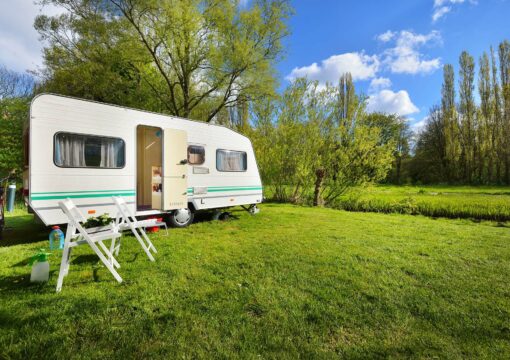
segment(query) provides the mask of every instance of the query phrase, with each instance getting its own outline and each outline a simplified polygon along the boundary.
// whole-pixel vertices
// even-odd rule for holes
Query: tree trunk
[[[488,184],[492,184],[493,182],[493,157],[492,152],[489,156],[488,161],[487,176],[488,180],[487,182]]]
[[[402,160],[401,156],[398,156],[396,160],[396,181],[399,186],[401,183],[401,166]]]
[[[505,160],[505,185],[509,185],[510,183],[510,162],[508,158],[508,156]]]
[[[317,169],[316,172],[316,179],[314,192],[314,196],[313,205],[316,206],[322,206],[323,204],[323,200],[321,197],[321,190],[323,182],[325,175],[325,170],[323,169]]]

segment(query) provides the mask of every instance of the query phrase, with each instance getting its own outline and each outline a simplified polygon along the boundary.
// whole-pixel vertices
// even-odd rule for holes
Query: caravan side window
[[[125,143],[121,138],[116,138],[59,132],[54,136],[54,162],[56,166],[70,168],[85,168],[89,167],[94,168],[117,169],[125,167]]]
[[[205,161],[205,149],[203,146],[193,145],[189,145],[187,151],[188,163],[191,165],[202,165]]]
[[[231,172],[247,171],[247,156],[246,152],[238,151],[217,149],[216,154],[216,167],[218,171]]]

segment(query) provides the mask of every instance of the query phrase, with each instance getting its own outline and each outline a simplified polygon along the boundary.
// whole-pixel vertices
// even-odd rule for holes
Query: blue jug
[[[64,233],[60,230],[59,226],[53,226],[51,231],[49,235],[50,246],[50,250],[54,250],[56,248],[56,244],[59,243],[58,247],[59,249],[63,249],[64,245],[64,241],[65,237]]]

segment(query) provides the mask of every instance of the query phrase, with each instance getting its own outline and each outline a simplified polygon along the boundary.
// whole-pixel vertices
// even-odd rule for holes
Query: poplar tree
[[[499,183],[502,179],[502,168],[504,157],[504,151],[503,126],[501,104],[501,91],[498,74],[498,66],[494,49],[491,46],[491,57],[492,79],[492,90],[494,98],[493,114],[494,120],[494,125],[493,129],[494,135],[494,144],[496,151],[496,181]]]
[[[475,62],[472,56],[464,50],[459,57],[459,102],[457,107],[455,100],[454,71],[452,65],[445,65],[440,108],[433,108],[429,114],[429,118],[416,143],[415,156],[411,167],[416,180],[423,179],[427,181],[458,181],[466,183],[497,183],[510,184],[510,42],[506,40],[499,44],[497,52],[491,47],[489,53],[483,53],[479,60],[479,70],[477,88],[480,99],[479,107],[474,101],[475,82]],[[419,169],[420,165],[425,170]]]
[[[340,76],[339,82],[338,103],[337,114],[336,116],[338,121],[347,120],[352,121],[359,106],[361,100],[356,93],[351,73],[346,73]]]
[[[506,40],[499,44],[499,57],[500,75],[503,111],[502,122],[502,133],[503,137],[502,142],[503,150],[504,174],[504,180],[506,184],[510,184],[510,42]]]
[[[495,119],[493,110],[494,102],[494,95],[492,90],[491,73],[489,58],[488,54],[484,52],[479,61],[479,69],[478,90],[480,98],[479,118],[477,136],[479,142],[477,163],[478,169],[478,177],[481,182],[485,180],[490,183],[493,181],[493,167],[495,155],[495,138],[497,134],[495,131]],[[486,173],[486,178],[484,179],[484,173]]]
[[[461,53],[459,60],[459,94],[460,100],[459,113],[461,122],[460,127],[462,138],[462,160],[464,178],[468,183],[472,183],[472,178],[474,167],[475,154],[477,153],[477,146],[475,134],[476,128],[476,108],[474,100],[474,58],[465,51]]]
[[[443,71],[443,81],[442,90],[441,109],[444,127],[444,149],[441,150],[443,159],[443,170],[448,181],[454,181],[456,178],[456,167],[460,156],[459,129],[455,100],[454,70],[452,64],[445,64]]]

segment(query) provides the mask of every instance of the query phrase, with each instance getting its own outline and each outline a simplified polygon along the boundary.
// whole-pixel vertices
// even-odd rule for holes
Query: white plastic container
[[[46,262],[38,262],[33,265],[31,275],[30,281],[33,282],[47,282],[49,279],[49,271],[50,267],[49,262],[45,261]]]
[[[32,282],[47,282],[49,279],[49,272],[50,266],[47,258],[49,254],[42,252],[32,257],[32,268],[30,280]]]

